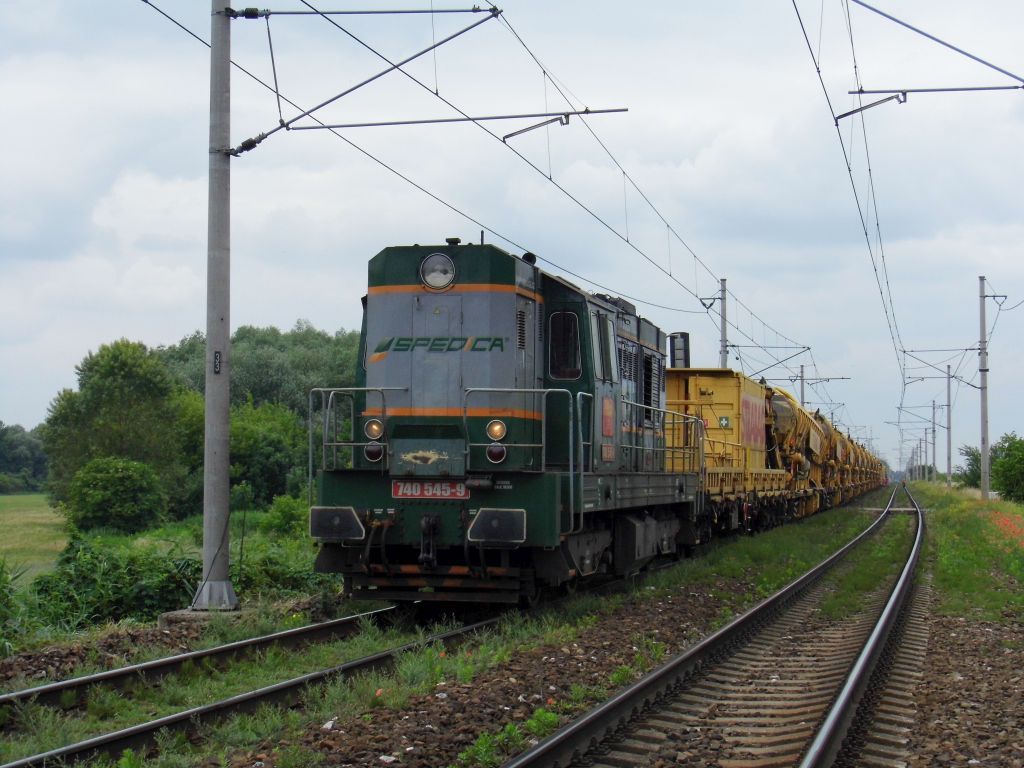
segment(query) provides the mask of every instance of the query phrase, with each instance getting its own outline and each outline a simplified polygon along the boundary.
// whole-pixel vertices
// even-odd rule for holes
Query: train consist
[[[531,253],[517,257],[491,245],[462,244],[454,237],[443,246],[386,247],[369,262],[356,388],[313,390],[310,399],[310,470],[317,499],[310,512],[310,533],[319,543],[316,570],[344,573],[344,589],[354,597],[406,600],[529,602],[544,588],[566,587],[598,574],[629,575],[704,542],[717,533],[760,529],[842,503],[887,482],[885,465],[819,415],[807,412],[787,393],[728,369],[689,367],[687,334],[667,336],[622,299],[587,292],[538,268]]]

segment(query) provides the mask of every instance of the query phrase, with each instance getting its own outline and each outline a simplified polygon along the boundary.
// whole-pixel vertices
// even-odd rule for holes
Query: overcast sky
[[[932,401],[945,402],[945,380],[926,377],[903,388],[897,350],[977,348],[979,330],[979,275],[1008,310],[1024,298],[1024,94],[1020,90],[912,95],[839,122],[854,176],[853,185],[817,72],[837,114],[854,109],[856,86],[845,5],[838,0],[799,3],[812,55],[790,0],[622,2],[514,0],[500,7],[529,52],[501,20],[491,20],[406,67],[427,88],[393,72],[316,114],[327,123],[459,116],[435,91],[471,116],[568,109],[558,90],[591,109],[629,108],[500,141],[500,136],[538,121],[354,129],[340,132],[366,153],[324,131],[278,131],[254,151],[232,161],[232,323],[289,328],[300,318],[329,331],[358,328],[367,260],[384,246],[481,237],[517,254],[531,249],[543,266],[585,286],[649,301],[639,311],[668,331],[690,330],[696,366],[719,364],[716,305],[709,314],[695,297],[717,293],[719,277],[728,278],[733,364],[751,374],[799,350],[812,349],[758,376],[792,378],[803,362],[808,377],[835,377],[806,391],[895,465],[901,442],[896,422],[900,401],[930,419]],[[7,0],[0,5],[0,420],[33,428],[61,388],[75,386],[74,365],[101,345],[123,336],[152,346],[171,344],[205,326],[209,50],[141,0],[96,3]],[[996,86],[1021,84],[850,2],[853,48],[864,89]],[[304,108],[320,103],[386,67],[375,55],[320,17],[271,16],[270,29],[281,93]],[[1016,75],[1024,75],[1024,5],[1010,1],[878,0],[881,9]],[[393,61],[481,20],[486,14],[335,17],[338,24]],[[991,341],[990,431],[1023,433],[1021,339],[1024,308],[1000,313]],[[233,74],[232,144],[273,128],[279,123],[275,96],[235,69]],[[267,82],[273,82],[266,21],[232,23],[234,60]],[[911,378],[939,376],[949,361],[965,380],[978,384],[976,351],[913,353],[939,369],[906,358]],[[979,443],[979,391],[954,385],[953,446]],[[202,0],[156,0],[154,3],[204,39],[209,37],[209,5]],[[448,204],[448,208],[384,167],[385,163]],[[430,8],[423,0],[383,4],[380,8]],[[891,331],[882,300],[892,298],[895,327]],[[368,8],[377,4],[334,3],[320,9]],[[293,0],[271,5],[272,12],[303,7]],[[988,299],[989,327],[997,318],[998,300]],[[945,467],[945,433],[939,432],[939,466]],[[436,0],[435,8],[470,7]]]

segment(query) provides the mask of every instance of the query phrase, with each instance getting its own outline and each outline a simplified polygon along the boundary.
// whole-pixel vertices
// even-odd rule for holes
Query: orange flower
[[[441,652],[440,650],[439,656],[442,658],[446,657],[446,652],[442,650]]]
[[[555,699],[552,697],[548,697],[546,701],[547,706],[551,706],[555,704]]]
[[[382,688],[378,688],[375,693],[375,696],[378,697],[382,696],[384,689]]]

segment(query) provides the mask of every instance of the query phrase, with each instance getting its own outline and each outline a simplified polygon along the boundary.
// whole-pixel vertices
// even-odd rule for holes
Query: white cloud
[[[505,13],[547,67],[590,107],[629,107],[629,113],[590,118],[590,123],[677,231],[748,306],[787,336],[812,346],[822,374],[855,377],[825,386],[895,459],[894,408],[899,386],[892,346],[836,134],[793,10],[769,4],[657,2],[626,14],[614,3],[519,1]],[[5,38],[0,64],[8,117],[0,126],[5,159],[0,195],[0,419],[35,424],[59,387],[73,384],[73,367],[90,349],[123,335],[155,344],[172,342],[205,324],[207,50],[143,4],[116,9],[64,1],[38,8],[28,0],[13,0],[0,8]],[[904,343],[912,348],[969,345],[977,335],[977,275],[986,273],[997,292],[1024,298],[1017,189],[1024,167],[1017,145],[1024,109],[1012,94],[912,96],[906,105],[883,105],[865,113],[889,277]],[[301,316],[324,328],[357,327],[367,259],[386,245],[479,237],[479,229],[326,133],[281,131],[233,163],[232,319],[238,323],[289,327]],[[350,130],[346,135],[457,207],[549,260],[622,292],[688,310],[698,303],[476,126]],[[440,93],[474,115],[543,110],[545,80],[508,31],[493,20],[437,54]],[[851,9],[864,87],[995,83],[1000,76],[858,8]],[[321,20],[278,18],[272,22],[282,90],[306,106],[316,103],[385,66]],[[549,137],[554,177],[622,233],[626,217],[621,174],[576,118],[567,125],[509,140],[546,173]],[[906,19],[1012,70],[1024,9],[1003,0],[967,16],[956,3],[915,0],[899,10]],[[341,121],[452,116],[452,111],[396,73],[334,105],[325,116]],[[1024,327],[1024,308],[1001,316],[993,342],[992,433],[1024,428],[1010,394],[1024,372],[1011,347]],[[826,3],[820,60],[837,112],[850,105],[849,42],[839,8]],[[274,96],[235,71],[231,139],[236,143],[278,123]],[[351,29],[396,58],[431,43],[428,19],[354,20]],[[629,191],[629,240],[667,268],[669,247],[663,222]],[[717,329],[706,317],[647,307],[642,311],[669,329],[693,329],[695,355],[717,361]],[[233,26],[233,55],[252,72],[271,78],[264,26],[240,23]],[[672,274],[704,297],[718,285],[672,240]],[[954,427],[957,442],[977,442],[976,394],[961,387]],[[843,123],[863,206],[871,211],[858,122]],[[209,33],[208,8],[191,4],[167,9],[204,37]],[[915,383],[907,397],[943,398],[944,382]],[[411,69],[433,87],[434,56],[426,56]],[[799,1],[809,29],[816,32],[821,4]],[[753,336],[773,341],[739,308],[734,316]],[[439,37],[471,21],[448,18],[438,25]],[[548,108],[563,108],[548,81]]]

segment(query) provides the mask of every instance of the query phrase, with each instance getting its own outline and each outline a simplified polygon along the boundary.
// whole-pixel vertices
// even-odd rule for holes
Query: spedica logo
[[[410,352],[420,348],[431,353],[504,351],[505,339],[500,337],[458,337],[440,336],[438,337],[385,337],[378,343],[370,357],[370,362],[377,362],[384,359],[391,352]]]

